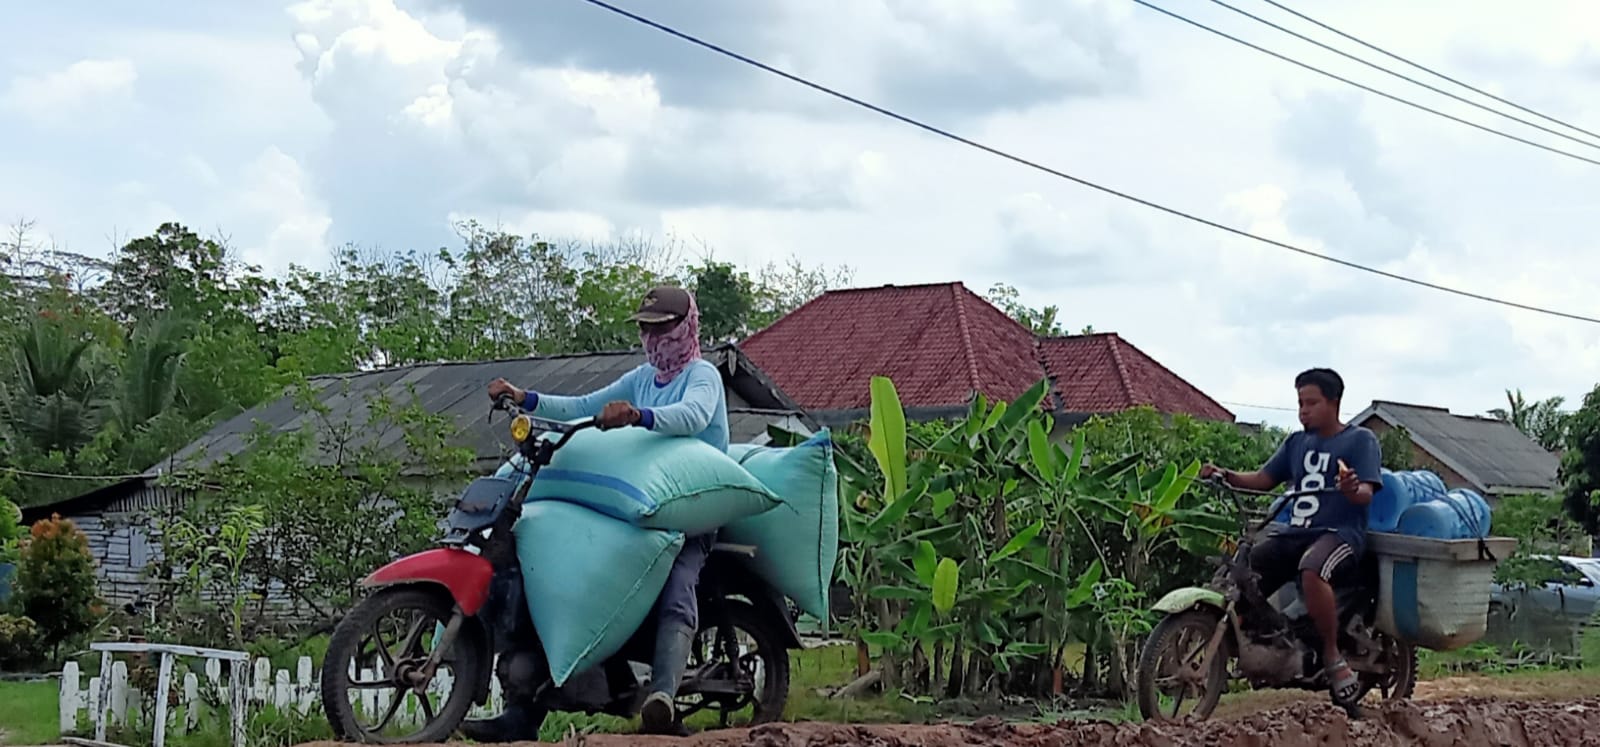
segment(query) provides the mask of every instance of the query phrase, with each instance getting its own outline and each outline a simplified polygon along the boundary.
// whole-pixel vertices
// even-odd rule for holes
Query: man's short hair
[[[1332,369],[1324,368],[1313,368],[1298,375],[1295,380],[1295,388],[1299,389],[1308,386],[1316,386],[1327,400],[1334,401],[1342,400],[1345,386],[1343,381],[1339,374]]]

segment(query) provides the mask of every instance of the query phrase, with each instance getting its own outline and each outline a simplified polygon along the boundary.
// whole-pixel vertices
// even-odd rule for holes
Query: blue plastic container
[[[1368,525],[1369,531],[1394,532],[1402,514],[1414,504],[1414,495],[1408,473],[1395,473],[1388,470],[1382,470],[1382,487],[1374,496],[1367,509]]]
[[[1490,511],[1486,501],[1476,493],[1469,490],[1450,490],[1438,499],[1417,502],[1403,512],[1395,530],[1399,534],[1436,539],[1469,539],[1487,537],[1490,529]]]

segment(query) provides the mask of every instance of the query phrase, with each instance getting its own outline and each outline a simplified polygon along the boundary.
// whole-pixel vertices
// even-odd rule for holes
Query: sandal
[[[1348,705],[1354,702],[1360,693],[1360,679],[1342,656],[1326,668],[1334,701],[1340,705]]]

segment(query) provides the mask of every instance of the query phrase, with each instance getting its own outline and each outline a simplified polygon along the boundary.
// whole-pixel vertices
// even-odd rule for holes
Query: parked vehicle
[[[473,705],[488,702],[492,674],[498,675],[504,697],[529,703],[540,719],[554,710],[633,716],[644,696],[642,685],[654,647],[654,625],[646,623],[610,661],[555,687],[523,594],[522,572],[540,572],[519,567],[512,532],[531,481],[522,481],[513,489],[486,477],[468,487],[450,513],[440,547],[402,558],[373,572],[362,584],[373,591],[341,620],[332,635],[321,675],[322,706],[338,738],[368,743],[439,742],[451,737]],[[699,588],[701,626],[678,698],[680,717],[709,709],[724,720],[745,710],[754,724],[780,719],[789,690],[789,650],[801,647],[786,601],[746,568],[744,558],[753,556],[757,548],[718,544],[703,572]],[[514,442],[534,473],[593,422],[569,424],[518,413],[509,424]],[[423,716],[410,725],[395,716],[404,708],[418,708]],[[448,686],[436,703],[430,693],[438,677]],[[502,398],[494,409],[512,411],[510,401]],[[378,670],[382,673],[365,680],[356,673]]]
[[[1145,719],[1166,719],[1187,715],[1208,718],[1233,679],[1247,680],[1253,689],[1288,688],[1329,691],[1321,647],[1296,585],[1290,582],[1269,600],[1258,587],[1258,575],[1249,568],[1249,554],[1257,536],[1284,503],[1307,493],[1295,491],[1279,497],[1262,522],[1252,528],[1237,491],[1218,480],[1210,483],[1229,494],[1239,512],[1242,534],[1235,552],[1220,559],[1217,572],[1208,586],[1177,589],[1164,596],[1153,608],[1165,616],[1149,636],[1138,663],[1137,691],[1139,708]],[[1362,683],[1359,699],[1375,689],[1386,699],[1408,699],[1417,680],[1416,649],[1375,629],[1378,588],[1377,560],[1368,552],[1362,562],[1359,584],[1335,589],[1340,633],[1339,647]]]
[[[1490,615],[1490,637],[1497,642],[1509,644],[1514,642],[1537,648],[1550,648],[1564,653],[1574,644],[1576,633],[1588,626],[1600,609],[1600,559],[1568,556],[1534,556],[1547,563],[1548,571],[1541,584],[1525,586],[1521,584],[1506,585],[1494,584],[1491,588]]]

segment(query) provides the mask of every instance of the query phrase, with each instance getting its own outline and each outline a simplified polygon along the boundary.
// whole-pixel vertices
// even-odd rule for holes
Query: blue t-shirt
[[[1271,529],[1279,533],[1321,533],[1332,531],[1359,553],[1364,548],[1367,507],[1352,503],[1338,488],[1339,461],[1343,460],[1361,481],[1381,485],[1381,455],[1379,441],[1371,430],[1351,425],[1333,436],[1323,437],[1308,431],[1296,432],[1286,439],[1262,471],[1292,492],[1307,490],[1316,492],[1294,498],[1278,512]]]
[[[637,367],[606,387],[586,395],[574,397],[536,394],[530,391],[523,407],[540,416],[558,420],[571,420],[598,416],[606,404],[625,400],[641,411],[641,426],[668,435],[699,438],[723,452],[727,451],[730,440],[726,397],[720,372],[714,364],[702,359],[694,362],[665,385],[655,382],[656,369],[647,363]]]

